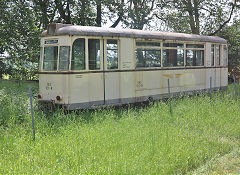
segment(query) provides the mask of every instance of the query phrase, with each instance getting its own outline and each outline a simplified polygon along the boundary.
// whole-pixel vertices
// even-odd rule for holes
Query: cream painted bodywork
[[[119,69],[117,70],[110,71],[106,69],[106,58],[101,45],[101,69],[93,72],[87,69],[83,71],[67,71],[56,73],[47,72],[45,75],[43,70],[39,75],[40,94],[42,95],[42,100],[47,100],[54,101],[56,104],[67,105],[70,109],[83,108],[78,106],[70,107],[75,104],[89,104],[85,107],[91,107],[97,105],[110,105],[141,101],[146,100],[150,97],[157,99],[168,94],[168,78],[170,83],[170,92],[173,93],[186,92],[198,90],[205,90],[210,88],[210,77],[212,77],[212,88],[219,89],[227,86],[227,68],[221,68],[211,67],[211,43],[205,43],[205,67],[195,68],[169,69],[166,70],[161,67],[151,70],[135,69],[135,39],[131,38],[116,38],[119,42]],[[64,36],[59,37],[52,37],[47,39],[59,39],[58,46],[65,45],[71,46],[75,39],[80,38],[94,38],[94,37],[78,36]],[[100,39],[102,46],[105,42],[105,38],[99,37],[95,37],[96,38]],[[55,96],[61,96],[61,100],[57,101]],[[43,47],[45,38],[42,38],[41,45]],[[86,67],[88,67],[88,60],[86,60]]]

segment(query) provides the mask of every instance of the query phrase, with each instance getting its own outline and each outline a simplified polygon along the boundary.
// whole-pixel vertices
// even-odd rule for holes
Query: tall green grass
[[[215,157],[223,155],[240,146],[240,99],[234,95],[233,86],[229,86],[229,90],[224,92],[218,92],[213,94],[212,99],[206,94],[197,96],[176,98],[166,102],[161,101],[153,103],[144,107],[130,106],[126,108],[111,108],[92,110],[78,111],[67,114],[60,110],[53,113],[45,114],[35,107],[36,141],[33,141],[31,121],[27,91],[27,87],[24,83],[20,88],[13,83],[5,82],[1,82],[0,91],[5,93],[0,95],[0,118],[6,122],[1,124],[0,135],[0,174],[184,174],[193,170]],[[33,85],[34,92],[37,92],[37,84]],[[172,112],[170,110],[171,104]]]

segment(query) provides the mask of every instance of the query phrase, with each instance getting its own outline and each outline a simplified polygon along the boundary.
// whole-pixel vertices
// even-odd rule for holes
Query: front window
[[[43,70],[49,70],[47,71],[57,70],[57,66],[58,54],[58,46],[50,46],[48,47],[44,47],[44,57],[43,66]]]
[[[68,70],[69,64],[70,51],[70,47],[68,46],[60,46],[60,50],[59,63],[59,70],[65,71]]]

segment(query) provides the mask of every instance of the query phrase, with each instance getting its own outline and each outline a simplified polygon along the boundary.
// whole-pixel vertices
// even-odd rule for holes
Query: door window
[[[85,68],[85,39],[81,38],[77,39],[76,39],[73,44],[72,51],[71,70],[84,70]]]
[[[107,69],[118,69],[118,44],[117,40],[107,40]]]
[[[89,39],[88,42],[88,48],[89,64],[89,70],[96,70],[100,69],[100,40],[98,39]]]

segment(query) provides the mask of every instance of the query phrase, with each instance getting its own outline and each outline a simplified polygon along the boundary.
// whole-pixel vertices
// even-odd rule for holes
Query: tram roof
[[[48,33],[46,29],[42,34],[43,38],[45,36],[53,36],[70,35],[91,36],[115,37],[125,37],[136,38],[151,39],[172,40],[190,41],[211,42],[221,43],[226,44],[227,42],[226,40],[217,36],[208,36],[192,34],[178,33],[169,32],[149,31],[133,29],[129,29],[107,28],[102,27],[82,26],[72,25],[58,24],[49,24],[51,25],[55,25],[55,31],[52,35],[48,35]]]

